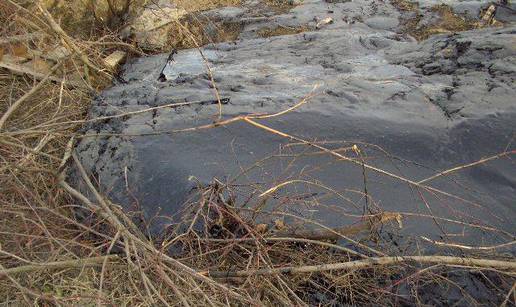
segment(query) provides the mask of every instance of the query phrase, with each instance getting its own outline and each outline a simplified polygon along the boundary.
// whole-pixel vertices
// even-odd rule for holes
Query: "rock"
[[[351,159],[360,159],[362,154],[371,166],[418,181],[440,171],[496,154],[506,149],[516,130],[516,114],[514,80],[514,24],[501,29],[489,28],[450,35],[438,35],[419,43],[387,29],[396,23],[384,16],[397,16],[397,12],[387,2],[357,0],[343,3],[325,3],[321,1],[307,1],[284,14],[255,20],[248,9],[242,16],[246,21],[239,40],[204,46],[202,56],[197,49],[179,50],[172,63],[165,67],[166,83],[157,80],[167,60],[167,54],[134,59],[125,65],[123,77],[129,83],[117,85],[103,92],[94,103],[91,118],[157,107],[153,112],[89,124],[76,151],[89,173],[100,177],[101,189],[127,210],[132,209],[136,199],[147,217],[174,215],[187,198],[195,196],[199,184],[208,185],[216,179],[235,185],[236,204],[256,205],[260,200],[248,195],[258,195],[282,182],[294,180],[293,184],[277,190],[265,207],[320,220],[330,227],[349,221],[335,214],[335,209],[358,215],[363,213],[364,172],[362,166],[343,159],[335,159],[289,138],[240,121],[222,127],[176,132],[180,129],[211,125],[218,119],[219,108],[214,95],[215,85],[221,98],[230,98],[222,107],[222,120],[249,114],[274,114],[288,109],[300,102],[318,86],[314,95],[301,107],[281,115],[256,121],[278,131],[312,142],[319,142]],[[370,169],[366,170],[368,194],[386,211],[428,214],[426,205],[432,208],[432,215],[467,221],[473,219],[506,231],[513,229],[513,210],[516,169],[512,162],[502,159],[431,182],[431,186],[458,197],[454,198],[422,191],[425,201],[406,182]],[[316,31],[262,38],[251,35],[272,23],[293,26],[313,23],[314,17],[325,16],[330,8],[334,23]],[[442,235],[441,230],[431,219],[406,221],[402,235],[418,240],[419,235]],[[458,239],[462,243],[494,240],[474,231]],[[155,218],[151,230],[158,234],[170,220]],[[348,23],[343,19],[362,14],[369,26],[361,22]],[[321,184],[330,189],[343,193],[341,198],[306,182]],[[472,206],[459,198],[474,199],[482,206]],[[186,102],[191,103],[174,109],[170,104]],[[206,63],[210,66],[215,84],[206,70]],[[356,144],[361,151],[350,150]],[[468,219],[457,215],[464,211]],[[274,221],[256,221],[271,225]]]
[[[375,17],[369,18],[365,20],[365,24],[366,24],[371,27],[371,28],[376,29],[388,30],[396,28],[398,26],[399,22],[397,18],[393,18],[389,17],[379,16],[380,17]]]
[[[333,18],[329,17],[327,17],[323,19],[318,22],[317,21],[316,28],[317,29],[319,29],[324,26],[328,24],[332,24],[334,22]]]
[[[505,5],[497,7],[497,11],[495,17],[496,20],[500,21],[505,23],[516,22],[516,13],[515,15],[516,7],[516,2],[514,1],[509,1],[509,3]]]
[[[127,53],[123,51],[118,50],[108,55],[110,56],[105,57],[104,60],[105,63],[108,68],[113,69],[117,68],[125,59],[127,55]]]
[[[221,8],[210,10],[201,14],[207,18],[208,18],[216,20],[233,21],[238,18],[242,16],[246,11],[245,9],[238,7],[224,7],[222,8]]]
[[[122,32],[124,37],[128,38],[130,37],[141,46],[148,49],[156,49],[161,50],[165,48],[170,39],[170,35],[174,35],[170,31],[180,19],[187,15],[187,12],[183,9],[176,7],[166,0],[160,0],[157,4],[153,4],[146,7],[144,9]]]

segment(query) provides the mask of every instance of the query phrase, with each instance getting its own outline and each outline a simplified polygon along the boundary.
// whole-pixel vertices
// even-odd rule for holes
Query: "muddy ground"
[[[420,236],[463,244],[488,245],[513,240],[515,231],[516,166],[510,153],[500,158],[423,183],[439,191],[429,191],[393,177],[398,176],[417,182],[444,170],[516,149],[513,141],[516,128],[516,56],[514,6],[500,8],[498,17],[502,25],[454,33],[443,31],[420,42],[407,31],[407,22],[418,17],[414,26],[427,29],[441,21],[431,1],[419,1],[418,11],[385,1],[339,1],[307,0],[280,10],[263,5],[258,1],[247,1],[240,7],[230,7],[204,12],[205,16],[229,24],[239,24],[238,40],[203,46],[201,55],[197,49],[180,50],[164,69],[165,81],[158,80],[169,54],[134,59],[125,65],[119,81],[96,99],[91,110],[92,118],[113,115],[183,102],[197,102],[183,107],[162,107],[150,112],[92,123],[86,127],[77,151],[87,170],[99,180],[99,188],[127,210],[143,210],[153,232],[158,234],[196,189],[217,179],[233,186],[241,203],[262,204],[257,195],[282,182],[299,180],[275,192],[265,208],[294,213],[335,227],[356,222],[364,212],[381,210],[420,215],[405,220],[398,235],[414,249],[429,251],[441,248],[422,240]],[[209,64],[222,102],[222,119],[253,113],[276,113],[292,107],[308,95],[315,94],[304,105],[283,115],[256,121],[285,133],[334,149],[360,163],[339,160],[283,136],[271,133],[242,121],[211,129],[177,133],[172,131],[213,123],[218,120],[219,105],[205,61]],[[486,5],[487,1],[446,1],[470,26]],[[493,232],[424,217],[435,216],[499,229]],[[321,25],[321,20],[332,17],[332,23]],[[372,168],[383,170],[393,175],[382,174]],[[338,196],[327,189],[338,191]]]

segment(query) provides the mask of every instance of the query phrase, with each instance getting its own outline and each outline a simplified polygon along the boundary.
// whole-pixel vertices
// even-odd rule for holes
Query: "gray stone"
[[[399,22],[397,18],[378,16],[379,17],[374,17],[366,19],[365,22],[367,25],[374,29],[378,29],[387,30],[395,29],[398,26]]]
[[[91,111],[92,118],[182,102],[196,102],[191,105],[174,108],[167,107],[133,116],[95,123],[88,126],[77,151],[87,170],[99,179],[103,191],[129,211],[138,203],[147,217],[162,215],[166,217],[154,220],[153,231],[158,232],[196,190],[199,184],[206,185],[216,179],[234,186],[238,205],[248,201],[250,206],[260,202],[255,196],[281,182],[296,179],[317,183],[339,191],[341,196],[330,195],[327,190],[300,183],[281,189],[268,203],[269,209],[282,210],[322,221],[329,226],[353,222],[354,218],[336,217],[335,210],[358,216],[363,213],[364,170],[360,164],[337,160],[287,138],[260,129],[242,121],[222,127],[183,132],[177,130],[211,124],[217,119],[218,109],[213,86],[204,66],[210,65],[220,96],[230,101],[222,106],[223,120],[250,113],[273,114],[290,108],[314,91],[315,95],[303,106],[286,114],[256,121],[278,130],[312,142],[325,140],[327,148],[338,149],[352,159],[364,159],[372,167],[366,170],[367,193],[382,210],[430,215],[493,226],[514,233],[514,197],[516,190],[516,166],[510,160],[500,159],[435,180],[427,184],[445,193],[419,190],[396,177],[400,176],[418,181],[446,169],[514,148],[513,139],[516,128],[516,113],[514,79],[514,25],[433,37],[419,44],[404,36],[385,29],[387,15],[399,15],[389,3],[361,0],[343,3],[330,3],[312,0],[304,2],[287,14],[260,19],[244,14],[248,21],[239,41],[206,46],[202,49],[204,57],[196,50],[180,50],[174,62],[165,68],[167,82],[158,82],[158,76],[166,61],[167,54],[139,58],[128,63],[122,76],[129,83],[116,85],[101,94]],[[267,38],[257,38],[251,34],[272,22],[303,25],[330,13],[335,22],[317,31]],[[420,235],[438,238],[444,234],[432,219],[408,219],[400,233],[417,241]],[[464,237],[452,239],[462,243],[493,242],[500,238],[469,228]],[[277,200],[288,193],[313,195],[302,201],[291,200],[286,205]],[[374,28],[360,22],[346,23],[360,13],[366,21],[377,20],[382,26]],[[359,157],[352,151],[343,151],[356,143],[364,156]],[[446,225],[446,231],[452,233],[463,232],[462,226]],[[79,179],[76,186],[85,190]]]

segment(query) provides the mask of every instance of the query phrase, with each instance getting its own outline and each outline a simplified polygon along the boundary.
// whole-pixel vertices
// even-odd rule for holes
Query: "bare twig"
[[[48,23],[50,27],[65,43],[68,48],[72,49],[80,58],[83,63],[87,66],[92,69],[96,72],[110,79],[110,75],[101,69],[94,65],[82,51],[76,45],[72,40],[55,20],[45,7],[40,0],[38,7]]]
[[[484,158],[474,162],[467,164],[458,166],[438,173],[432,176],[422,180],[418,181],[419,185],[433,180],[440,177],[445,176],[451,173],[478,165],[494,160],[511,155],[516,154],[516,150],[511,150],[513,151],[509,151],[498,154],[490,157]]]
[[[392,220],[397,221],[401,219],[401,215],[396,213],[385,212],[373,216],[366,222],[350,226],[345,226],[329,230],[325,229],[296,229],[276,232],[274,235],[280,237],[284,237],[303,238],[313,240],[338,240],[343,235],[349,236],[357,234],[364,231],[372,231],[376,227]]]
[[[15,35],[3,38],[0,38],[0,45],[13,43],[27,41],[32,40],[36,38],[40,38],[46,35],[44,34],[46,33],[34,32],[36,33],[32,33],[17,35]]]
[[[516,241],[513,241],[501,244],[490,246],[471,246],[453,243],[449,243],[438,241],[433,240],[423,236],[420,237],[424,240],[440,246],[454,247],[467,250],[491,250],[503,248],[511,246],[515,244],[516,244]]]
[[[114,262],[120,258],[116,255],[108,255],[99,257],[87,258],[72,260],[52,262],[48,262],[39,264],[34,264],[21,266],[0,270],[0,276],[4,276],[13,274],[17,274],[40,270],[55,269],[79,268],[88,267],[102,266],[105,261]]]
[[[0,131],[1,131],[5,123],[9,117],[10,116],[18,109],[21,104],[35,93],[40,89],[41,89],[46,82],[57,69],[60,65],[60,63],[56,63],[52,68],[48,74],[44,76],[40,82],[35,86],[33,87],[13,104],[12,104],[2,116],[0,119]]]
[[[62,79],[51,75],[48,76],[43,73],[33,70],[25,66],[14,63],[11,63],[0,61],[0,68],[4,68],[9,70],[15,74],[22,75],[29,75],[33,77],[37,80],[41,80],[46,79],[56,82],[62,82]],[[84,89],[91,89],[84,84],[80,82],[67,80],[65,83],[67,86],[79,88]]]
[[[462,266],[478,268],[489,268],[516,271],[516,261],[506,261],[483,259],[454,257],[450,256],[401,256],[399,257],[378,257],[348,262],[296,267],[283,267],[271,269],[261,269],[221,272],[223,271],[211,271],[205,272],[206,275],[217,278],[224,277],[244,277],[262,275],[269,275],[286,273],[295,274],[320,272],[324,271],[343,270],[347,271],[367,268],[381,265],[383,266],[401,264],[409,262],[414,262],[424,264],[438,264],[454,266]]]

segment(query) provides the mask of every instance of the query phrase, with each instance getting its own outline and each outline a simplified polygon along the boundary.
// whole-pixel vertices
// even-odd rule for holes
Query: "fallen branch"
[[[4,61],[0,61],[0,68],[4,68],[8,70],[17,75],[29,75],[33,77],[37,80],[42,80],[46,78],[49,80],[60,83],[62,82],[62,78],[58,78],[54,76],[50,76],[46,77],[46,74],[36,71],[25,66],[13,63],[9,63]],[[65,83],[73,87],[85,89],[90,89],[86,85],[76,81],[66,81]]]
[[[36,38],[40,38],[44,36],[45,34],[46,33],[37,32],[36,33],[32,33],[19,35],[15,35],[3,38],[0,38],[0,45],[13,43],[27,41],[32,40]]]
[[[116,255],[110,255],[108,256],[104,256],[71,260],[64,261],[50,262],[38,264],[27,265],[11,268],[0,270],[0,277],[9,275],[13,274],[17,274],[35,271],[41,270],[56,269],[78,268],[91,267],[102,266],[104,261],[115,261],[120,258]]]
[[[516,244],[516,241],[513,241],[501,244],[490,246],[472,246],[464,245],[453,243],[449,243],[438,241],[433,240],[424,236],[421,236],[422,239],[426,241],[430,242],[436,245],[443,246],[452,247],[469,250],[490,250],[502,248],[505,248],[513,245]]]
[[[414,262],[424,264],[436,264],[454,266],[462,266],[480,268],[487,268],[503,270],[516,271],[516,261],[506,261],[483,259],[454,257],[450,256],[404,256],[402,257],[377,257],[354,261],[339,263],[334,263],[310,266],[288,267],[282,267],[270,269],[240,270],[242,271],[212,271],[204,272],[205,275],[215,278],[240,277],[244,277],[262,275],[269,275],[285,273],[295,274],[320,272],[324,271],[341,270],[349,271],[353,270],[369,268],[374,266],[383,265],[390,265],[401,264],[409,262]]]

